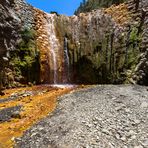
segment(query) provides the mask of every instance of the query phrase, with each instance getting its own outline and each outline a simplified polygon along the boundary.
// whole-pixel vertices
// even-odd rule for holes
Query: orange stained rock
[[[8,122],[1,123],[0,126],[0,147],[9,148],[13,147],[14,143],[14,138],[22,136],[24,131],[25,131],[31,126],[39,120],[47,115],[53,111],[54,111],[55,108],[57,103],[57,96],[70,92],[72,89],[68,88],[62,89],[50,88],[50,89],[47,87],[34,87],[32,88],[26,88],[14,89],[6,91],[4,92],[7,92],[9,95],[14,92],[18,92],[24,90],[41,90],[45,90],[48,92],[46,92],[32,96],[24,97],[23,99],[19,99],[14,101],[11,101],[6,103],[0,104],[0,109],[14,106],[18,105],[22,105],[23,107],[21,113],[21,118],[19,119],[14,119]]]
[[[124,4],[121,4],[117,6],[113,5],[110,7],[106,9],[104,9],[104,12],[112,16],[112,17],[116,22],[117,24],[122,25],[126,24],[127,23],[131,20],[131,16],[129,11],[128,10],[127,4],[123,3]]]

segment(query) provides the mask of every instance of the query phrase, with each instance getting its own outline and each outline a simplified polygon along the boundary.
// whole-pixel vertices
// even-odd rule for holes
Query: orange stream
[[[16,119],[13,118],[11,121],[7,122],[0,123],[0,148],[9,148],[13,147],[14,143],[14,138],[22,136],[24,132],[25,131],[35,123],[39,120],[46,116],[50,113],[53,112],[56,107],[57,103],[57,97],[61,95],[69,92],[72,91],[72,88],[53,88],[45,86],[33,86],[35,87],[22,88],[6,90],[5,93],[6,95],[2,97],[0,97],[0,99],[5,98],[6,98],[12,94],[12,93],[27,90],[34,90],[39,91],[37,90],[42,90],[45,92],[43,93],[37,94],[33,96],[24,97],[23,99],[18,99],[13,101],[2,103],[0,103],[0,110],[8,107],[12,107],[18,105],[22,105],[21,117],[19,120],[18,118]]]

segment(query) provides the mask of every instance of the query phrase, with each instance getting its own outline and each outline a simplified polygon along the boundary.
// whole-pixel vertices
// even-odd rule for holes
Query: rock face
[[[148,75],[148,1],[143,1],[140,3],[140,7],[143,8],[142,13],[141,21],[141,25],[143,25],[142,39],[141,47],[142,53],[140,56],[138,65],[136,66],[134,78],[137,82],[139,84],[143,84],[148,85],[148,79],[147,81]]]
[[[22,84],[20,83],[26,84],[29,82],[37,82],[38,77],[36,73],[34,76],[29,76],[36,71],[38,73],[39,66],[38,61],[38,52],[36,48],[35,38],[35,34],[33,32],[34,22],[34,18],[32,6],[28,5],[25,1],[21,0],[15,1],[17,0],[9,1],[11,0],[6,1],[6,0],[2,1],[2,0],[0,2],[0,12],[1,16],[0,21],[0,61],[2,65],[1,64],[0,71],[0,85],[2,88],[2,85],[7,88],[20,86]],[[1,87],[0,90],[2,89]]]
[[[17,15],[20,19],[21,21],[21,26],[22,28],[26,28],[33,29],[35,25],[34,23],[35,23],[34,8],[34,7],[28,4],[27,4],[25,0],[14,0],[15,3],[14,8]]]
[[[10,56],[11,56],[7,72],[13,73],[9,75],[9,76],[12,81],[21,81],[21,83],[35,82],[48,83],[85,83],[89,84],[100,83],[129,83],[148,84],[147,79],[148,74],[147,49],[147,10],[148,2],[145,0],[141,0],[136,5],[136,1],[131,0],[126,3],[116,6],[111,6],[110,8],[93,10],[87,13],[81,13],[78,15],[69,17],[56,14],[48,14],[27,4],[24,0],[14,0],[13,3],[8,1],[2,1],[1,4],[2,19],[0,27],[2,31],[0,41],[2,45],[0,50],[2,54],[6,55],[7,51],[14,49],[16,42],[19,47],[15,48],[19,51],[16,56],[12,51]],[[8,37],[7,35],[7,27],[11,30]],[[16,41],[18,37],[20,39],[18,44]],[[25,51],[21,57],[22,50]],[[11,70],[11,67],[18,70]],[[16,77],[13,75],[19,75]]]
[[[58,76],[57,82],[59,83],[62,82],[64,70],[64,66],[65,60],[63,55],[65,50],[68,50],[69,62],[69,76],[66,76],[69,78],[69,82],[78,83],[135,83],[139,83],[141,80],[141,84],[147,83],[144,79],[140,79],[139,72],[140,66],[136,66],[142,62],[139,62],[139,56],[143,51],[143,44],[145,48],[145,45],[143,39],[148,37],[144,37],[147,28],[146,24],[147,20],[147,14],[143,14],[143,7],[147,12],[147,2],[142,0],[140,2],[137,7],[136,2],[132,0],[118,6],[113,6],[107,9],[102,9],[94,10],[88,13],[81,13],[77,16],[73,16],[69,17],[65,16],[59,16],[55,14],[47,14],[43,12],[36,9],[37,19],[36,25],[38,34],[39,48],[41,52],[41,59],[42,63],[41,74],[41,78],[42,82],[53,82],[53,77],[54,70]],[[49,34],[52,34],[56,32],[56,43],[57,47],[52,50],[50,45],[52,45],[53,41],[49,40]],[[52,55],[52,51],[54,51],[56,55],[57,63],[55,68],[53,63],[49,54]],[[49,21],[49,16],[52,17],[52,22],[54,25],[53,32],[48,33],[47,26],[51,26],[51,21]],[[52,74],[47,75],[47,71]],[[51,48],[47,50],[46,47]]]
[[[17,32],[16,30],[18,29],[20,20],[19,19],[16,14],[14,10],[13,9],[14,1],[10,1],[2,0],[0,2],[0,11],[1,15],[0,22],[0,37],[1,35],[0,42],[0,46],[1,44],[0,51],[0,55],[1,55],[5,56],[6,52],[6,50],[9,51],[9,50],[13,50],[15,45],[16,40],[18,36]]]
[[[10,51],[15,49],[16,42],[19,35],[17,31],[17,30],[20,26],[19,25],[20,20],[17,16],[13,8],[14,2],[15,1],[0,0],[0,33],[0,64],[1,62],[0,71],[0,89],[1,91],[3,75],[4,68],[8,61],[9,55],[10,57],[9,53]]]

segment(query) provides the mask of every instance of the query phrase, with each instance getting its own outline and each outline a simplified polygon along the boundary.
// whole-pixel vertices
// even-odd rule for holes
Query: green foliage
[[[59,16],[58,12],[54,11],[50,11],[50,14],[57,14],[55,15]]]
[[[130,42],[136,42],[138,39],[137,32],[138,34],[138,29],[137,28],[133,28],[130,34]]]
[[[30,30],[27,28],[25,28],[22,32],[21,30],[21,34],[23,41],[27,43],[28,41],[29,43],[29,41],[34,39],[35,34],[34,30]]]
[[[76,16],[77,15],[82,12],[88,12],[95,9],[103,7],[108,7],[112,5],[113,4],[117,4],[125,2],[127,0],[89,0],[85,1],[85,0],[81,3],[80,4],[79,8],[75,11]]]
[[[24,29],[21,33],[22,39],[18,46],[18,48],[16,52],[14,53],[13,51],[11,54],[11,58],[12,56],[10,63],[14,68],[16,72],[17,75],[21,75],[26,79],[26,83],[31,82],[35,82],[37,83],[39,79],[39,71],[40,67],[39,60],[39,52],[36,46],[35,37],[35,32],[32,30]]]

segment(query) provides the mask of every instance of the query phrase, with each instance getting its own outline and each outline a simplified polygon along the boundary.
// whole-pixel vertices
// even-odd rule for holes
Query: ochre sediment
[[[21,88],[17,89],[7,90],[5,91],[6,95],[2,97],[5,98],[6,98],[12,94],[12,92],[15,93],[13,92],[17,93],[21,91],[28,91],[26,90],[33,91],[43,91],[43,93],[32,96],[25,97],[22,99],[23,98],[18,98],[17,100],[4,103],[1,103],[0,106],[0,110],[6,108],[15,106],[20,105],[22,105],[22,110],[20,114],[21,117],[19,118],[15,118],[11,120],[8,122],[4,122],[0,124],[0,147],[7,147],[11,148],[14,144],[14,138],[20,137],[23,133],[25,131],[31,126],[42,118],[49,114],[53,112],[56,107],[57,103],[57,97],[63,94],[70,92],[71,90],[70,88],[66,88],[64,89],[47,87],[41,86],[36,86],[38,87]]]

